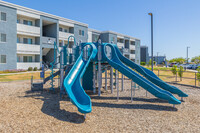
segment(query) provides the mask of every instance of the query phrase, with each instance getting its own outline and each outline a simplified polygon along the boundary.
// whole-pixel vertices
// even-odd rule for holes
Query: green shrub
[[[39,69],[36,67],[34,67],[33,71],[37,71]]]
[[[184,69],[181,65],[178,71],[178,74],[180,78],[181,82],[182,80]]]
[[[34,68],[30,67],[29,66],[28,71],[33,71],[33,69]]]
[[[197,76],[197,80],[199,81],[199,86],[200,84],[200,65],[197,69],[198,72],[196,76]]]
[[[177,66],[175,64],[171,69],[171,70],[174,76],[175,75],[177,74]]]
[[[143,66],[147,65],[146,64],[146,62],[141,62],[140,64]]]

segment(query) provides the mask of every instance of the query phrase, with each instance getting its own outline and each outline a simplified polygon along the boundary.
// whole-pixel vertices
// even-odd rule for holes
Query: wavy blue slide
[[[180,97],[188,97],[188,95],[176,87],[168,84],[167,83],[163,81],[158,77],[151,71],[143,67],[138,65],[132,61],[122,55],[120,51],[117,46],[118,45],[112,44],[113,45],[120,60],[125,64],[133,69],[134,69],[142,75],[144,76],[153,83],[165,90],[166,90],[174,94],[176,94]]]
[[[136,83],[145,89],[153,95],[161,99],[166,100],[171,104],[181,104],[181,101],[180,101],[176,98],[169,92],[165,90],[160,89],[159,87],[155,85],[151,82],[141,76],[132,70],[121,62],[116,51],[116,49],[114,45],[112,44],[107,43],[103,44],[103,58],[106,59],[109,64],[116,69],[122,73],[126,76],[131,79]],[[111,59],[108,58],[106,54],[106,47],[110,47],[111,49],[112,54]]]
[[[76,62],[72,68],[69,73],[64,80],[64,86],[67,93],[70,98],[72,103],[78,108],[78,111],[84,114],[89,113],[92,111],[92,106],[90,97],[87,95],[81,85],[81,83],[80,81],[86,69],[89,64],[90,61],[94,59],[97,53],[97,51],[96,46],[92,43],[86,43],[82,46],[84,47],[87,45],[89,45],[91,47],[91,51],[92,51],[90,56],[88,60],[87,61],[83,59],[83,49],[79,57]]]

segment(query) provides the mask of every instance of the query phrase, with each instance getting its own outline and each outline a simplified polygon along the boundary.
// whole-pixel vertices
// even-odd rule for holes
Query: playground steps
[[[43,82],[39,82],[41,83],[32,83],[31,86],[31,91],[43,91]]]

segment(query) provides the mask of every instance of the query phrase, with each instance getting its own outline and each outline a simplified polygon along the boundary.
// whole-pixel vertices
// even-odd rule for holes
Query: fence
[[[160,78],[164,81],[166,82],[175,84],[188,86],[200,88],[200,84],[198,79],[197,78],[197,73],[199,72],[187,71],[183,71],[183,76],[181,77],[178,76],[178,74],[177,72],[174,76],[173,73],[172,74],[171,70],[154,70],[154,73]]]
[[[192,87],[200,88],[200,83],[198,79],[197,78],[197,73],[199,72],[189,71],[183,71],[183,76],[180,78],[178,75],[178,71],[174,76],[173,73],[170,71],[172,70],[154,70],[154,72],[159,78],[168,83],[174,84],[187,86]],[[110,78],[110,71],[108,71],[107,74],[108,74],[108,78]],[[119,73],[119,79],[121,79],[121,73]],[[105,75],[103,73],[103,79]],[[127,79],[129,78],[125,77],[123,78]],[[114,69],[114,73],[115,75],[115,71]]]

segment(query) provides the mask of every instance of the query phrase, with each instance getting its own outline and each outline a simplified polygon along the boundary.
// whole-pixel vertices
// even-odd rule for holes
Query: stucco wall
[[[16,30],[17,29],[16,24],[17,17],[16,13],[16,9],[11,8],[3,6],[0,5],[0,11],[6,13],[6,21],[0,21],[0,33],[2,33],[6,34],[6,42],[4,43],[5,42],[1,43],[0,41],[0,55],[6,55],[6,63],[4,64],[0,64],[0,70],[12,69],[16,69],[17,65],[17,61],[16,46],[17,39]]]

